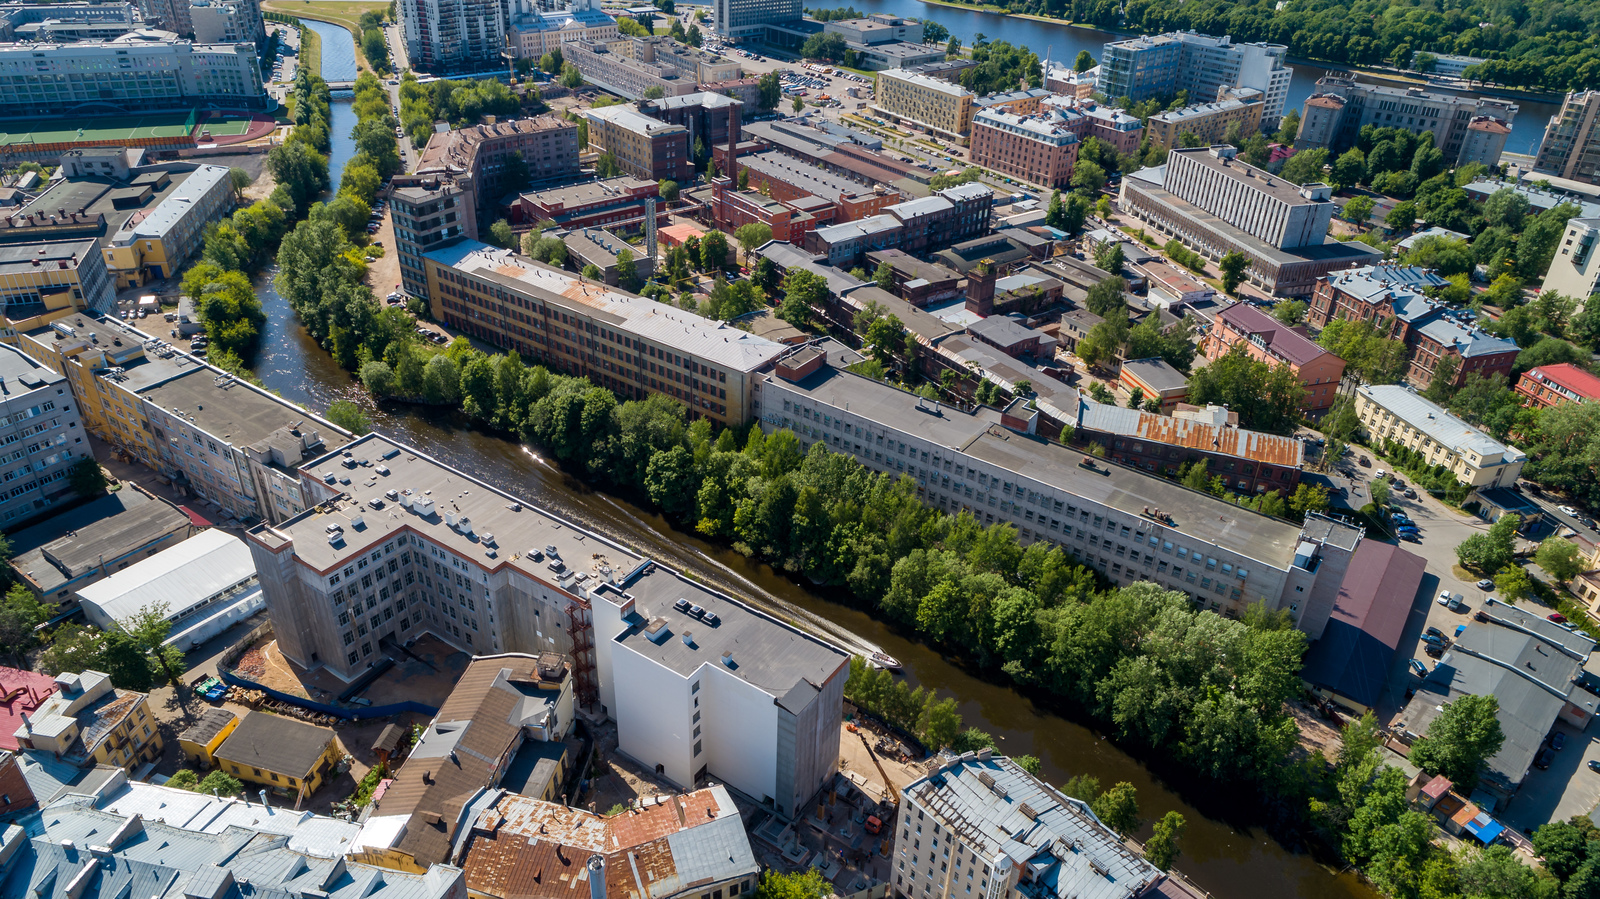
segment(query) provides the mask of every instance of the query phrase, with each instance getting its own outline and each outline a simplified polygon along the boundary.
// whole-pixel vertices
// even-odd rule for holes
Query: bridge
[[[330,91],[353,91],[353,81],[341,81],[339,82],[326,82],[327,86]]]

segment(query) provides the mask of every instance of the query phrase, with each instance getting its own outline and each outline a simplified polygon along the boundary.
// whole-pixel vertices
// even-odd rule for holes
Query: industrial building
[[[144,610],[165,605],[165,618],[172,628],[165,642],[185,652],[261,610],[264,604],[255,567],[247,545],[237,537],[219,529],[209,529],[77,591],[78,602],[90,622],[104,631],[119,630],[123,623]]]

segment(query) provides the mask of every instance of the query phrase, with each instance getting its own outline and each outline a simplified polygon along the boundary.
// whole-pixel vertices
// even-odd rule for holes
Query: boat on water
[[[880,651],[872,653],[868,658],[869,663],[874,667],[893,672],[898,672],[902,670],[902,666],[900,662],[892,656]]]

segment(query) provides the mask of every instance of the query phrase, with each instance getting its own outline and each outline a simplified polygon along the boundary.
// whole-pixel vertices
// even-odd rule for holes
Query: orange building
[[[1242,345],[1249,356],[1272,366],[1287,364],[1307,388],[1301,409],[1308,415],[1317,416],[1323,414],[1335,400],[1346,363],[1343,359],[1327,351],[1303,334],[1247,303],[1239,303],[1225,309],[1216,316],[1211,329],[1202,341],[1200,349],[1208,359],[1215,360],[1230,351],[1233,346]]]

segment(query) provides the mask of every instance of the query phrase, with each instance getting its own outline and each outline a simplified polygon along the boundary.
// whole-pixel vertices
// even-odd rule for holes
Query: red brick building
[[[1570,363],[1562,363],[1557,365],[1539,366],[1523,373],[1515,387],[1516,391],[1524,397],[1524,405],[1534,408],[1546,408],[1566,402],[1600,401],[1600,377]]]
[[[1080,142],[1066,113],[1052,109],[1041,114],[1027,115],[1004,109],[986,109],[974,117],[971,134],[971,159],[976,164],[985,166],[1031,183],[1052,187],[1063,187],[1069,184],[1077,157]]]
[[[832,221],[836,223],[851,222],[871,216],[904,200],[899,192],[882,184],[868,186],[833,174],[805,162],[770,151],[737,158],[738,169],[748,172],[748,187],[781,202],[792,202],[811,196],[826,201],[834,207]]]
[[[727,176],[719,176],[712,182],[712,200],[707,206],[707,214],[715,227],[731,234],[744,224],[761,223],[771,228],[774,239],[799,245],[804,242],[805,235],[818,225],[817,217],[802,207],[818,199],[810,196],[787,202],[772,198],[755,191],[740,191],[736,189],[734,179]],[[828,213],[831,220],[831,204]]]
[[[632,230],[642,225],[646,198],[657,198],[657,226],[666,226],[668,219],[667,203],[659,201],[659,183],[625,176],[607,180],[520,194],[513,207],[516,222],[554,221],[561,228],[599,227]]]
[[[1214,360],[1224,355],[1238,344],[1250,357],[1272,366],[1287,364],[1307,388],[1301,409],[1308,415],[1317,416],[1325,412],[1335,399],[1346,364],[1344,360],[1322,348],[1305,335],[1249,304],[1239,303],[1225,309],[1216,316],[1200,347],[1206,358]]]

